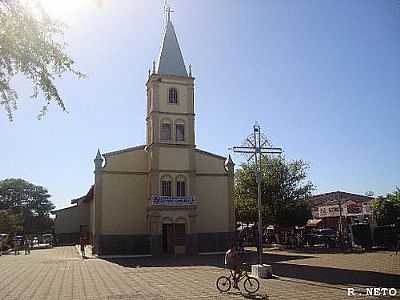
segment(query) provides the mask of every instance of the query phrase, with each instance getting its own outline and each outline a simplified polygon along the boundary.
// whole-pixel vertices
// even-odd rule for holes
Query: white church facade
[[[146,144],[103,154],[98,152],[95,159],[94,184],[86,196],[71,201],[74,206],[56,211],[55,231],[59,240],[69,239],[74,242],[79,234],[86,232],[90,238],[95,253],[100,255],[123,254],[194,254],[205,252],[225,251],[234,238],[235,226],[233,198],[234,172],[234,165],[231,159],[198,149],[195,142],[194,79],[189,68],[188,74],[172,22],[168,17],[158,59],[149,75],[147,84]]]

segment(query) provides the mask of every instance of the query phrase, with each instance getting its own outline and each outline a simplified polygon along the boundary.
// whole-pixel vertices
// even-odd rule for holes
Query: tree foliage
[[[50,196],[44,187],[35,185],[22,179],[11,178],[0,181],[0,210],[4,219],[3,227],[17,231],[21,230],[21,225],[25,232],[37,232],[50,230],[52,225],[52,221],[49,215],[54,206],[50,200],[49,201]]]
[[[374,209],[376,216],[378,225],[386,225],[395,224],[398,218],[400,218],[400,188],[396,186],[396,190],[392,193],[387,194],[386,196],[382,196],[378,197],[378,198],[374,204]]]
[[[19,232],[23,230],[23,219],[22,214],[14,211],[10,209],[0,209],[0,233],[12,233]]]
[[[288,162],[284,157],[266,157],[261,162],[262,168],[261,199],[263,207],[262,215],[264,224],[276,224],[284,226],[304,225],[305,221],[312,216],[307,200],[313,190],[313,186],[311,182],[306,180],[307,176],[308,164],[301,160],[297,160]],[[257,212],[257,187],[255,171],[256,167],[254,163],[243,163],[235,176],[235,203],[237,220],[247,223],[256,222],[258,217]]]
[[[17,108],[18,93],[11,85],[12,79],[19,74],[31,81],[33,88],[32,98],[37,98],[41,94],[44,98],[44,104],[38,116],[40,118],[44,115],[50,102],[54,102],[65,111],[65,106],[56,86],[56,78],[62,78],[65,72],[70,72],[80,78],[85,76],[73,68],[74,62],[64,51],[63,33],[61,24],[52,20],[43,10],[38,1],[26,1],[22,4],[22,0],[0,0],[0,109],[4,109],[10,121],[13,119],[13,113]]]

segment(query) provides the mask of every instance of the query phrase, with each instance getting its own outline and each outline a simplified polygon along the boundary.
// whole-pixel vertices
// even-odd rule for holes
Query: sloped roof
[[[122,153],[145,149],[146,145],[140,145],[136,146],[123,149],[110,152],[106,153],[103,154],[104,157],[113,155],[117,155]]]
[[[157,62],[156,73],[161,75],[165,75],[188,76],[185,66],[183,58],[179,45],[172,22],[168,20],[165,30]]]
[[[211,156],[218,159],[223,160],[225,161],[227,158],[213,153],[203,150],[196,148],[198,149],[195,149],[196,152],[210,156]]]
[[[81,197],[71,200],[71,204],[77,204],[79,205],[84,202],[88,202],[92,200],[94,191],[94,186],[93,184],[87,193],[87,194]]]
[[[332,192],[321,194],[315,195],[310,197],[309,201],[312,207],[315,207],[323,205],[337,204],[337,201],[340,201],[345,202],[350,200],[355,202],[357,203],[368,202],[374,199],[373,197],[372,197],[361,195],[346,192],[338,191],[334,191],[336,192]]]

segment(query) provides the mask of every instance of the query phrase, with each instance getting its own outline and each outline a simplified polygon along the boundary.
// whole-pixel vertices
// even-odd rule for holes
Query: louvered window
[[[171,88],[169,89],[168,98],[168,102],[171,104],[176,104],[178,103],[178,99],[177,90],[176,88]]]

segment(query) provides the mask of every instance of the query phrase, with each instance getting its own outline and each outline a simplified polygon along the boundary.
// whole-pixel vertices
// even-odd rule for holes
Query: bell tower
[[[194,196],[195,176],[195,127],[194,98],[194,79],[191,73],[190,65],[188,74],[174,28],[170,16],[171,9],[167,8],[166,22],[160,49],[157,60],[153,63],[146,86],[147,90],[146,143],[146,147],[148,154],[148,171],[149,175],[148,186],[148,199],[158,195],[163,196],[167,194],[173,197],[178,196]],[[163,178],[169,178],[171,185],[170,191],[162,190]],[[184,191],[178,191],[178,180],[185,180],[185,186]]]
[[[194,120],[194,79],[191,75],[191,69],[188,75],[183,58],[173,25],[168,16],[160,51],[156,62],[153,62],[152,71],[149,72],[149,77],[146,84],[147,90],[147,113],[146,120],[147,126],[146,143],[148,147],[154,144],[195,145]]]

